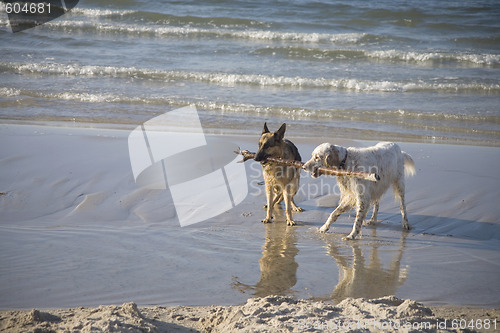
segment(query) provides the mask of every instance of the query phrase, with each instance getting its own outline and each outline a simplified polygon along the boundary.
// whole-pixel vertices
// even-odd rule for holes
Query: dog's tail
[[[407,153],[403,151],[402,152],[404,159],[404,168],[405,176],[411,176],[415,175],[416,172],[415,163],[412,157]]]

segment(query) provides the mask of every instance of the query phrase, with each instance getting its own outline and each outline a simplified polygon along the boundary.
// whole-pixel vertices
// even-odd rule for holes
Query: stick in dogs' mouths
[[[310,171],[312,177],[314,178],[318,178],[320,176],[318,168],[313,169],[315,170]],[[308,171],[310,170],[307,170],[304,166],[304,170]]]
[[[320,167],[312,171],[304,168],[304,163],[299,161],[288,160],[277,158],[267,158],[266,161],[276,163],[282,165],[292,166],[303,169],[306,171],[311,172],[313,177],[316,178],[323,174],[325,175],[344,176],[350,176],[364,179],[376,182],[380,179],[379,175],[374,173],[370,173],[358,171],[352,171],[336,169],[332,168]],[[243,159],[239,163],[245,162],[250,159],[254,159],[256,153],[250,152],[247,150],[242,150],[238,149],[233,152],[243,156]]]

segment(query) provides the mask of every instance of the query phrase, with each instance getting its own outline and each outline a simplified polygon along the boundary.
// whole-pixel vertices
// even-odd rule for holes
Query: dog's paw
[[[266,218],[262,220],[262,223],[271,223],[272,222],[272,218]]]
[[[343,237],[342,240],[354,240],[355,238],[355,236],[354,236],[350,234],[350,235]]]
[[[369,226],[375,225],[377,221],[375,220],[370,219],[370,220],[367,221],[367,220],[364,221],[364,225]]]
[[[288,226],[292,226],[296,225],[296,222],[292,220],[288,219],[287,220],[287,224]]]
[[[293,211],[296,212],[303,212],[304,210],[303,208],[296,206],[294,208],[293,206]]]
[[[412,229],[410,225],[407,223],[405,224],[403,224],[403,229],[408,231]]]
[[[321,233],[326,233],[329,229],[328,227],[323,226],[317,230]]]

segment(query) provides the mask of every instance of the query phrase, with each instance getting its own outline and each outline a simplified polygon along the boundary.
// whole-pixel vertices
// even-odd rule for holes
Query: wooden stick
[[[347,176],[359,178],[368,180],[376,182],[381,179],[377,174],[359,171],[350,171],[324,167],[320,167],[318,170],[319,174],[339,176]],[[283,158],[277,158],[269,157],[264,160],[281,165],[296,167],[296,168],[303,169],[304,163],[299,161],[282,159]],[[237,154],[241,154],[243,156],[243,160],[239,162],[244,162],[250,159],[254,159],[256,154],[247,150],[241,150],[237,149],[239,150],[233,151]]]

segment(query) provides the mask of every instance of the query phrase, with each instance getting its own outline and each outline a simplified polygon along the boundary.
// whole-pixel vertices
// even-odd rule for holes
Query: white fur
[[[400,198],[403,229],[409,230],[410,226],[408,222],[405,203],[405,184],[404,179],[405,173],[412,176],[415,172],[415,166],[412,157],[401,150],[397,144],[384,142],[368,148],[347,148],[325,143],[316,147],[312,154],[312,158],[304,165],[304,169],[311,172],[314,177],[318,177],[318,167],[342,168],[353,171],[375,172],[380,176],[380,180],[376,182],[347,176],[337,176],[337,182],[341,192],[341,197],[338,206],[331,214],[326,222],[318,231],[326,233],[332,223],[343,213],[354,207],[356,208],[356,217],[352,231],[345,239],[354,239],[359,233],[370,206],[374,204],[373,213],[370,223],[376,222],[380,199],[390,186],[393,186],[395,196]],[[344,161],[344,166],[340,163]]]

